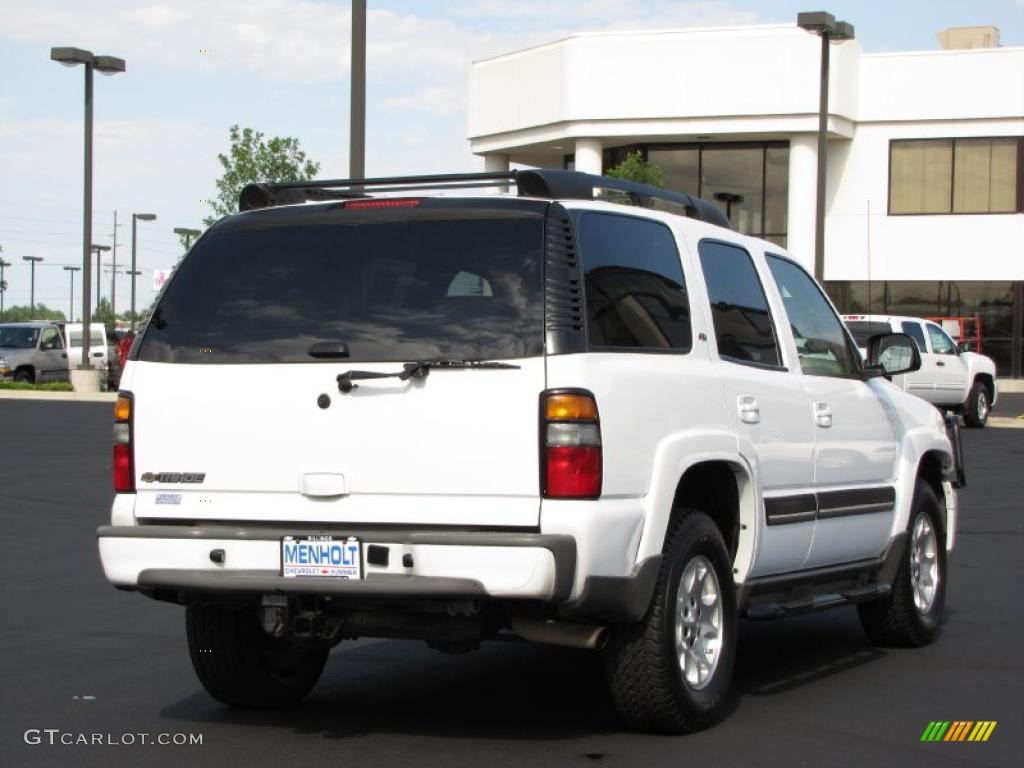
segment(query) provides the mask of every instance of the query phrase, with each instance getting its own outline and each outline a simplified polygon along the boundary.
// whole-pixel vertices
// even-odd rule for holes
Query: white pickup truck
[[[997,402],[998,392],[995,364],[991,358],[961,349],[938,323],[915,317],[880,315],[844,315],[843,319],[864,355],[868,338],[876,335],[898,332],[911,336],[919,347],[922,363],[920,370],[892,378],[895,384],[945,410],[962,413],[966,426],[973,428],[984,428],[990,412]]]

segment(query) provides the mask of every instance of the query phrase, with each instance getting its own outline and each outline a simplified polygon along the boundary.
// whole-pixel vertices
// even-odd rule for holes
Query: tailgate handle
[[[333,473],[306,473],[301,476],[300,491],[302,495],[316,497],[334,497],[348,495],[348,490],[346,478],[343,474]]]

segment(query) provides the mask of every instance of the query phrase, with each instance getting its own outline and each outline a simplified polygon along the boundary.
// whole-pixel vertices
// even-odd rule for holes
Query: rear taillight
[[[600,497],[602,482],[602,459],[600,425],[595,400],[590,393],[579,391],[555,391],[543,393],[541,405],[542,495],[546,498],[575,499],[593,499]]]
[[[135,492],[134,479],[134,466],[132,439],[133,433],[133,396],[129,393],[119,393],[115,406],[113,433],[113,482],[115,493],[131,493]]]

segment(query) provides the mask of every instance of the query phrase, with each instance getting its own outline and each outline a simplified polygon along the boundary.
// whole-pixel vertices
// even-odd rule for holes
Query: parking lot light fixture
[[[132,213],[132,235],[131,268],[128,274],[131,276],[131,317],[130,324],[131,332],[134,334],[136,327],[136,278],[140,273],[137,269],[137,221],[153,221],[157,218],[155,214],[149,213]]]
[[[191,246],[192,240],[201,234],[201,230],[181,227],[176,227],[172,231],[185,239],[185,250],[188,251]]]
[[[821,37],[819,93],[819,114],[817,138],[817,178],[815,232],[814,274],[819,281],[824,279],[824,215],[826,170],[829,63],[830,43],[853,39],[855,35],[853,25],[844,21],[837,21],[832,14],[822,11],[798,13],[797,26]]]
[[[30,320],[34,319],[35,306],[34,289],[34,276],[36,263],[43,261],[43,257],[29,256],[22,256],[23,260],[29,262],[31,267],[30,290],[30,310],[29,314]]]
[[[81,363],[81,369],[91,369],[89,350],[91,341],[89,320],[91,316],[90,291],[92,231],[91,227],[92,209],[93,69],[105,75],[112,75],[126,70],[125,60],[108,55],[97,56],[88,50],[72,47],[52,47],[50,59],[66,66],[83,65],[85,76],[83,205],[82,269],[83,273],[82,308],[83,331]]]

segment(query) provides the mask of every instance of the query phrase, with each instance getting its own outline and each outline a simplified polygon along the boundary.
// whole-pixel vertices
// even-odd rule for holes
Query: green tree
[[[65,315],[62,311],[48,308],[47,306],[41,303],[37,303],[34,313],[31,309],[29,305],[19,305],[6,307],[0,320],[4,322],[24,322],[32,320],[43,321],[61,321],[65,319]]]
[[[603,174],[609,177],[657,186],[662,186],[664,179],[664,175],[661,167],[648,161],[639,150],[634,150],[619,164],[606,170]]]
[[[309,160],[300,148],[298,139],[290,137],[274,137],[266,140],[263,133],[235,125],[230,127],[230,148],[227,154],[219,154],[218,159],[223,169],[223,173],[216,183],[218,199],[207,201],[215,215],[204,219],[204,224],[208,227],[221,217],[238,211],[239,193],[246,184],[256,182],[288,182],[308,180],[314,177],[320,169],[320,163]]]
[[[116,324],[116,318],[112,310],[109,300],[105,298],[101,298],[98,302],[92,317],[93,322],[101,322],[105,325],[111,328]]]

